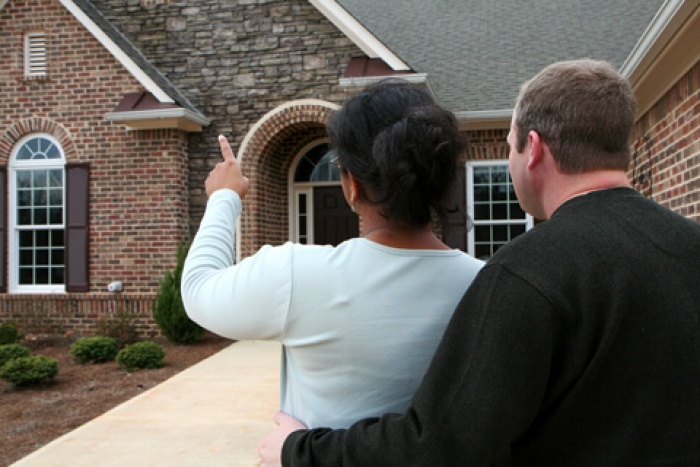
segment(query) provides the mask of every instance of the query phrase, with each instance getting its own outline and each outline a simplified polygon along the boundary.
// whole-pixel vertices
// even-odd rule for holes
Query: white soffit
[[[501,109],[497,110],[477,111],[459,111],[454,113],[458,121],[460,129],[465,130],[500,129],[506,129],[510,128],[511,120],[514,109]]]
[[[339,83],[341,87],[365,87],[377,82],[378,82],[388,79],[395,79],[402,80],[413,83],[425,85],[432,93],[432,90],[426,73],[413,73],[411,74],[402,74],[382,76],[366,76],[360,77],[340,78]]]
[[[380,58],[394,70],[399,71],[410,70],[410,67],[391,51],[359,22],[334,0],[310,0],[310,3],[319,10],[322,14],[345,34],[350,39],[370,58]]]
[[[173,108],[171,109],[145,110],[139,111],[112,112],[107,114],[106,118],[111,121],[126,121],[149,120],[153,120],[169,118],[183,118],[204,126],[208,125],[211,122],[207,119],[202,117],[187,109],[181,108]]]
[[[175,103],[173,99],[166,93],[147,75],[143,71],[114,41],[110,38],[71,0],[59,0],[81,23],[144,87],[148,91],[162,103]]]
[[[653,60],[682,25],[684,20],[697,5],[697,0],[667,0],[659,10],[619,70],[621,75],[633,81],[635,77],[642,75],[649,64],[645,62]]]

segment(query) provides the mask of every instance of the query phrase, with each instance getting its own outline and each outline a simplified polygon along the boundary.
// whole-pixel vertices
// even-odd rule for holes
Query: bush
[[[166,271],[164,278],[160,282],[160,287],[153,306],[153,316],[164,336],[171,342],[178,344],[191,344],[197,341],[205,330],[187,316],[182,300],[180,291],[182,271],[188,248],[181,244],[177,248],[177,263],[174,272]]]
[[[47,381],[53,380],[58,372],[58,364],[56,360],[45,356],[38,355],[19,358],[14,359],[7,362],[0,368],[0,378],[8,381],[17,386],[25,386],[32,385]]]
[[[164,365],[163,360],[165,353],[162,347],[151,341],[144,341],[126,347],[117,353],[116,360],[118,364],[130,372],[146,368],[159,368]]]
[[[31,356],[30,350],[26,347],[18,344],[6,344],[4,345],[0,345],[0,368],[7,362],[13,359]]]
[[[76,357],[82,363],[92,362],[101,363],[114,360],[119,350],[119,344],[115,338],[103,336],[96,336],[92,337],[79,338],[70,348],[70,354]]]
[[[17,326],[14,322],[8,321],[10,322],[3,322],[0,326],[0,345],[13,344],[19,342],[24,336],[23,334],[19,334]]]
[[[113,318],[99,320],[96,325],[98,335],[115,338],[120,348],[127,344],[138,342],[138,334],[135,321],[137,315],[134,315],[122,312],[118,312]]]

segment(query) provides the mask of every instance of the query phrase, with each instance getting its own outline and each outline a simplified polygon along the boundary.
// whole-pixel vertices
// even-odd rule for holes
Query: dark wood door
[[[314,187],[313,191],[314,195],[313,203],[314,205],[314,243],[320,245],[328,244],[332,245],[336,245],[348,239],[357,237],[359,233],[359,225],[358,216],[351,211],[343,195],[342,188],[338,186],[332,187]]]

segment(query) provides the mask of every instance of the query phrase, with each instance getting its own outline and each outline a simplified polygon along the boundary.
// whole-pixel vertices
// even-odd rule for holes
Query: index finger
[[[222,155],[225,162],[235,162],[235,157],[229,143],[227,139],[224,135],[219,135],[218,139],[220,144],[221,150]]]

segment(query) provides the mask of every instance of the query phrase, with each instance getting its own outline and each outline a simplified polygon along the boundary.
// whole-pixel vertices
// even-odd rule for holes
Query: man
[[[636,106],[630,85],[606,63],[584,60],[552,64],[522,86],[508,138],[511,175],[521,206],[535,217],[548,220],[502,248],[484,267],[456,310],[431,365],[407,412],[359,421],[347,430],[296,430],[286,440],[281,455],[283,465],[319,465],[551,466],[700,465],[700,226],[647,199],[630,188],[626,173],[629,163],[630,136]],[[259,448],[263,466],[280,462],[280,445],[290,431],[304,427],[283,414],[275,415],[279,427]]]

